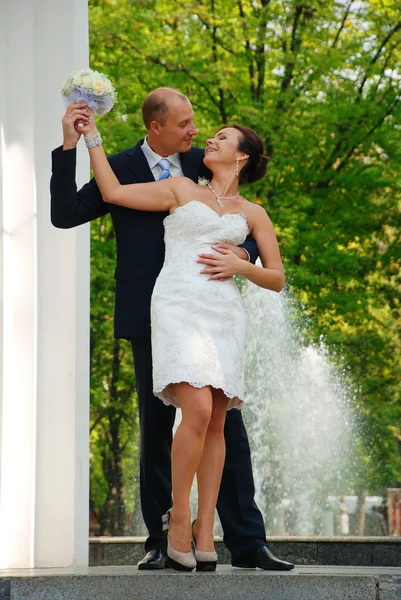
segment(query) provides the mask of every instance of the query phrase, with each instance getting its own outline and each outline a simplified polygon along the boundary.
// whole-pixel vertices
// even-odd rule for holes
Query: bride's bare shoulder
[[[182,190],[186,190],[190,189],[194,190],[198,186],[191,179],[185,176],[178,176],[171,179],[170,180],[178,191]]]
[[[174,192],[179,204],[187,202],[189,196],[196,190],[198,186],[190,179],[184,176],[175,177],[170,179],[174,187]]]
[[[268,218],[268,214],[263,206],[257,203],[249,201],[244,198],[243,197],[244,203],[244,210],[250,218],[257,219],[264,218]]]

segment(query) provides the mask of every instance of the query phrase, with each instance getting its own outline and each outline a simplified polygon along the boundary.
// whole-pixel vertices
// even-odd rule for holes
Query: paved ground
[[[170,569],[154,572],[138,571],[136,567],[125,566],[117,567],[93,567],[74,569],[20,569],[0,571],[0,600],[399,600],[401,596],[401,568],[393,567],[300,566],[287,573],[249,569],[236,569],[225,565],[218,567],[217,573],[178,573]]]

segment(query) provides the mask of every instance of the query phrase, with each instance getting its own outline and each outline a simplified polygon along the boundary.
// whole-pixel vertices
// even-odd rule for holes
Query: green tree
[[[109,74],[119,89],[119,104],[101,124],[111,152],[131,146],[144,133],[140,115],[140,102],[151,89],[165,85],[179,88],[192,100],[200,130],[199,145],[223,122],[237,121],[257,129],[263,139],[271,163],[267,177],[245,190],[247,197],[266,206],[278,233],[289,284],[305,310],[305,340],[317,342],[323,335],[335,361],[348,371],[359,393],[359,404],[365,417],[366,439],[367,486],[372,487],[401,483],[400,437],[401,321],[400,298],[400,133],[401,121],[398,66],[401,58],[401,8],[395,0],[358,2],[282,0],[136,0],[90,0],[91,43],[91,66]],[[93,251],[93,264],[97,264],[100,256]]]

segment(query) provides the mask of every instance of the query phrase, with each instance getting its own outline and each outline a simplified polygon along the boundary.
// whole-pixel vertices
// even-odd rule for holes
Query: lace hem
[[[178,383],[187,383],[193,387],[198,388],[198,389],[206,386],[210,386],[214,389],[221,390],[229,400],[227,410],[230,410],[234,408],[240,409],[243,403],[243,399],[235,392],[231,392],[223,387],[219,386],[220,387],[215,386],[209,382],[196,382],[181,379],[177,380],[170,380],[165,386],[154,386],[153,394],[163,402],[167,406],[171,405],[177,408],[181,408],[171,386]]]

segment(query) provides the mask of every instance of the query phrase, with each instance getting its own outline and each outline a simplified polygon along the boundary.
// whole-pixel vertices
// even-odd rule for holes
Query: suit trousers
[[[139,405],[140,431],[140,492],[142,513],[149,535],[145,544],[145,551],[155,548],[162,548],[163,538],[161,516],[172,506],[171,483],[171,455],[172,433],[176,409],[171,406],[166,406],[153,395],[151,343],[149,339],[131,339],[135,370]],[[252,469],[250,449],[247,435],[240,410],[233,409],[228,411],[225,425],[226,457],[218,500],[217,507],[224,534],[224,542],[233,556],[241,556],[266,544],[266,534],[262,515],[255,502],[254,497],[255,490]]]

